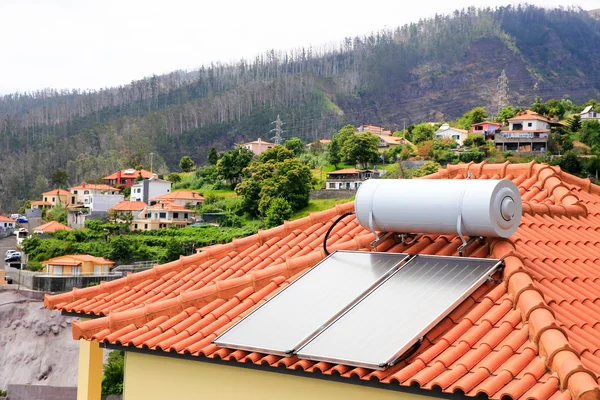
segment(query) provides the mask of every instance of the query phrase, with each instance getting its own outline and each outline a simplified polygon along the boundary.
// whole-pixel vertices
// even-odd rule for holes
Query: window
[[[72,269],[72,274],[73,276],[77,276],[81,275],[81,267],[79,266],[73,266]]]
[[[159,214],[159,218],[161,219],[165,219],[166,217],[166,213],[164,212],[160,212]]]
[[[48,200],[48,198],[46,197],[44,197],[44,201],[47,202]]]
[[[53,267],[53,274],[56,275],[62,275],[62,266],[58,266],[56,265],[54,266]]]
[[[331,183],[330,181],[329,185],[329,189],[334,189],[336,188],[336,184],[335,183]]]
[[[532,122],[528,122],[528,126],[527,124],[528,127],[532,127],[533,123],[532,125]]]
[[[73,191],[74,194],[78,194],[78,191],[76,190]]]
[[[72,204],[75,204],[76,200],[75,202],[75,196],[72,196],[71,201]]]
[[[85,190],[84,193],[84,195],[88,195],[89,194],[89,190]]]
[[[144,227],[144,229],[148,229],[148,224],[145,224]]]
[[[138,229],[138,224],[134,224],[134,229]]]
[[[178,219],[179,217],[179,213],[174,213],[173,216],[174,219]]]
[[[141,188],[138,188],[137,191],[137,193],[141,193]]]
[[[184,216],[185,219],[188,219],[188,213],[185,213]]]
[[[484,130],[483,129],[483,126],[479,125],[481,126],[477,126],[476,125],[475,130],[480,131]]]
[[[99,275],[102,274],[102,266],[96,265],[94,265],[94,273],[95,275]]]
[[[55,197],[52,197],[52,202],[55,202]]]

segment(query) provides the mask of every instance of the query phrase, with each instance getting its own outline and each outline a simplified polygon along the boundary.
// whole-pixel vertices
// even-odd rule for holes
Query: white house
[[[459,146],[463,146],[463,142],[468,136],[468,131],[462,129],[450,127],[446,122],[433,134],[435,138],[444,139],[453,138]]]
[[[178,190],[163,195],[150,198],[150,205],[163,202],[172,202],[181,206],[196,207],[200,205],[204,202],[205,198],[199,194],[199,192],[191,190]]]
[[[150,179],[146,179],[138,182],[131,187],[131,191],[130,200],[132,201],[143,202],[149,205],[149,200],[169,193],[171,192],[172,183],[170,181],[159,179],[155,173]]]
[[[494,142],[497,149],[501,151],[509,151],[531,153],[531,152],[544,153],[547,151],[547,144],[550,132],[552,122],[543,116],[531,110],[527,110],[521,114],[512,118],[508,119],[509,126],[508,130],[503,130],[494,136]]]
[[[354,168],[349,168],[327,173],[328,175],[325,188],[328,190],[357,190],[364,181],[371,178],[376,178],[380,176],[380,172],[376,170],[361,170]]]
[[[10,229],[14,229],[16,226],[16,220],[4,216],[0,216],[0,231],[5,231]]]
[[[594,106],[590,105],[585,108],[579,115],[580,115],[580,119],[583,123],[583,121],[595,120],[599,122],[600,122],[600,112],[596,111],[594,108]]]
[[[119,195],[120,189],[115,188],[111,186],[104,184],[86,184],[84,181],[81,185],[69,188],[69,191],[73,194],[77,196],[77,203],[87,206],[92,202],[93,196],[98,195]],[[118,200],[113,204],[117,204],[117,203],[122,200]]]

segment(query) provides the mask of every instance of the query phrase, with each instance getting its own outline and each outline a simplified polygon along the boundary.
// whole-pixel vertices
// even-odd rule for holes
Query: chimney
[[[258,144],[260,147],[261,143],[261,138],[258,138]]]
[[[86,187],[86,183],[84,181],[82,184],[82,188],[85,188]]]

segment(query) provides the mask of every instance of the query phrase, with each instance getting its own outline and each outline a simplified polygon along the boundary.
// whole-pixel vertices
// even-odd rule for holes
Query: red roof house
[[[269,371],[343,382],[429,395],[448,396],[459,395],[488,397],[494,399],[599,399],[600,347],[600,187],[546,164],[483,164],[450,165],[425,179],[510,179],[517,185],[523,200],[523,214],[519,230],[508,239],[495,238],[473,243],[468,251],[470,257],[503,259],[504,268],[497,280],[485,283],[424,336],[422,345],[405,360],[382,371],[323,362],[222,348],[212,343],[213,339],[324,258],[323,238],[333,221],[353,208],[353,203],[347,203],[230,243],[203,248],[199,253],[100,285],[44,297],[45,306],[91,319],[84,322],[73,321],[73,338],[101,342],[108,347],[155,356],[176,357],[188,363],[220,363],[219,367],[241,365],[264,374]],[[417,254],[456,255],[461,239],[452,236],[424,235],[409,244],[403,244],[391,237],[379,243],[374,251]],[[369,250],[375,235],[360,226],[354,217],[347,217],[334,227],[329,237],[328,250]],[[166,386],[174,376],[162,375]]]
[[[155,175],[151,172],[146,170],[124,169],[114,173],[103,178],[107,185],[113,186],[118,185],[122,185],[126,187],[132,186],[141,175],[141,179],[148,179]]]

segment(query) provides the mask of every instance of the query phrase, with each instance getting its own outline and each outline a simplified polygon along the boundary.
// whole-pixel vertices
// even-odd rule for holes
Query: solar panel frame
[[[370,293],[373,288],[378,286],[385,280],[395,273],[400,268],[413,256],[403,253],[362,252],[338,250],[333,253],[311,268],[294,281],[270,298],[263,304],[252,311],[246,316],[226,330],[211,342],[220,346],[220,347],[285,356],[292,354],[311,340],[316,335],[328,326],[349,308],[353,307],[356,303],[363,299],[366,293]],[[326,320],[316,327],[306,336],[302,340],[295,342],[292,348],[287,349],[264,346],[255,346],[223,340],[232,331],[248,321],[256,313],[260,313],[266,308],[267,304],[272,303],[283,296],[301,283],[304,278],[309,277],[320,267],[322,268],[327,262],[339,254],[366,255],[371,257],[376,256],[393,259],[393,264],[389,269],[362,290],[349,302],[344,305]]]
[[[345,312],[340,315],[317,334],[295,353],[299,358],[304,359],[334,363],[366,368],[382,370],[395,364],[398,359],[420,340],[420,338],[429,331],[451,312],[500,268],[503,262],[500,260],[484,258],[474,258],[446,256],[423,255],[419,254],[404,263],[378,285],[373,288],[351,307],[347,308]],[[329,329],[342,319],[363,302],[368,300],[370,296],[392,279],[413,263],[420,259],[439,260],[451,260],[455,259],[463,262],[467,260],[472,261],[478,261],[484,264],[489,264],[489,268],[475,281],[466,289],[442,312],[438,314],[417,333],[412,339],[403,345],[388,358],[385,362],[377,363],[373,363],[345,358],[338,358],[323,356],[305,351],[307,347],[323,334],[329,331]]]

